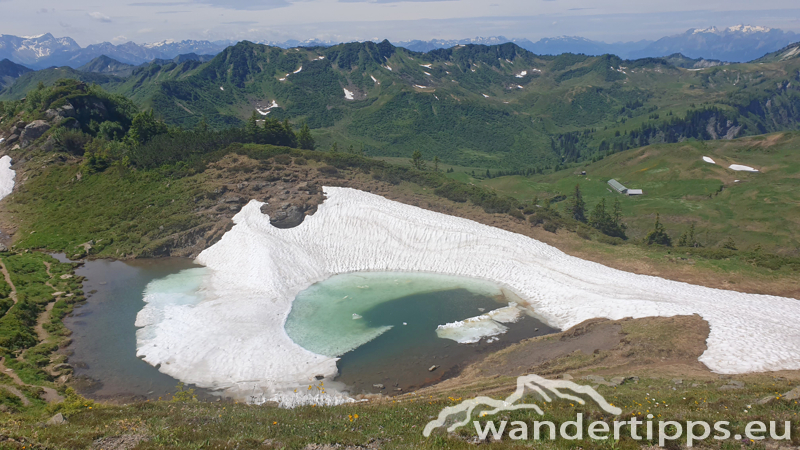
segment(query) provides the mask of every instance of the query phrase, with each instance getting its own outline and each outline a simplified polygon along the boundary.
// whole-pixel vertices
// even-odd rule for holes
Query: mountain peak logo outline
[[[568,390],[578,394],[587,395],[599,405],[605,412],[615,415],[620,415],[623,411],[619,408],[608,403],[593,387],[581,385],[567,380],[549,380],[534,374],[517,377],[517,387],[514,393],[503,400],[499,400],[483,396],[464,401],[457,405],[444,408],[435,420],[430,421],[423,430],[423,435],[428,438],[433,430],[444,425],[450,416],[463,413],[467,413],[464,420],[456,422],[447,428],[447,432],[452,432],[456,429],[468,424],[472,419],[472,413],[478,406],[486,406],[494,408],[481,413],[481,417],[488,415],[493,415],[503,411],[510,411],[524,409],[532,409],[541,415],[545,414],[537,404],[516,403],[525,395],[526,388],[540,395],[547,402],[552,402],[549,392],[555,397],[573,401],[582,405],[586,403],[582,398],[562,392],[560,390]]]

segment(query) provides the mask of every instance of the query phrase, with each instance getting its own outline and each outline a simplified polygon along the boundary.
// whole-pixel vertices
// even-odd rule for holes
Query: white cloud
[[[111,18],[104,14],[99,12],[91,12],[87,14],[93,19],[98,21],[107,23],[111,22]]]

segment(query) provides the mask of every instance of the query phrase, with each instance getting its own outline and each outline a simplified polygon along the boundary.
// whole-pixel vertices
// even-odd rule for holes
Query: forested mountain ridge
[[[385,42],[346,43],[337,46],[284,49],[246,42],[229,47],[208,62],[193,60],[150,64],[136,68],[127,78],[85,73],[64,68],[28,73],[0,95],[0,99],[19,98],[41,81],[48,85],[58,78],[71,77],[99,84],[110,91],[125,95],[173,125],[193,127],[202,122],[218,128],[241,124],[254,113],[311,127],[321,146],[363,147],[368,154],[407,157],[416,149],[429,157],[464,166],[538,169],[652,143],[678,141],[690,138],[716,139],[798,128],[797,83],[799,60],[791,58],[767,63],[718,66],[686,69],[675,66],[688,64],[688,58],[625,60],[612,55],[593,57],[581,55],[538,56],[512,43],[491,46],[466,45],[419,54]]]

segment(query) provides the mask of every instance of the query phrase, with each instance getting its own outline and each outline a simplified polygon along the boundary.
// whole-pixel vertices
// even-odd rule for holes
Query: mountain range
[[[297,128],[307,123],[322,149],[337,143],[340,149],[356,148],[375,156],[407,157],[416,149],[447,163],[469,167],[536,168],[599,157],[610,152],[661,142],[677,142],[688,139],[721,139],[800,128],[799,52],[794,45],[762,57],[758,63],[732,64],[677,55],[626,61],[614,55],[591,56],[567,53],[556,56],[534,54],[513,43],[486,46],[471,44],[417,53],[384,41],[286,49],[243,41],[212,57],[189,55],[133,67],[103,57],[77,70],[65,66],[22,74],[14,84],[0,92],[0,100],[31,98],[31,91],[67,77],[94,84],[130,99],[140,107],[151,110],[170,125],[192,128],[205,125],[222,129],[264,119],[287,120]]]
[[[511,39],[501,36],[475,38],[455,40],[418,40],[395,42],[396,46],[419,52],[470,44],[485,45],[495,45],[512,42],[537,55],[555,55],[570,53],[592,55],[612,54],[627,59],[665,56],[680,53],[689,58],[735,62],[750,61],[800,40],[800,34],[765,27],[741,25],[722,29],[713,27],[704,29],[691,29],[681,34],[665,37],[655,41],[643,40],[632,42],[605,43],[580,37],[568,36],[541,39],[535,42],[525,39]],[[212,41],[200,40],[165,41],[147,44],[137,44],[133,42],[114,44],[107,42],[82,47],[69,37],[55,38],[50,32],[39,36],[23,37],[0,34],[0,59],[6,59],[33,69],[39,69],[56,66],[80,67],[103,55],[122,63],[135,66],[158,59],[171,59],[182,54],[216,55],[237,41],[229,40]],[[281,42],[273,41],[254,41],[261,44],[282,48],[335,46],[336,42],[313,40],[290,40]]]
[[[655,41],[645,40],[626,42],[607,43],[574,36],[565,36],[541,39],[535,42],[525,39],[509,39],[502,36],[454,40],[404,41],[395,44],[413,51],[426,52],[439,48],[448,48],[458,45],[476,44],[491,45],[512,42],[533,53],[541,55],[558,55],[564,53],[584,54],[594,56],[605,54],[612,54],[627,59],[636,59],[650,57],[662,57],[679,53],[689,58],[735,62],[744,62],[753,60],[799,40],[800,34],[766,27],[739,25],[721,29],[714,27],[702,29],[690,29],[681,34],[664,37]]]
[[[138,65],[158,59],[171,59],[179,55],[191,53],[200,54],[217,54],[233,43],[229,41],[220,41],[214,42],[202,40],[165,41],[148,44],[137,44],[132,42],[116,45],[108,42],[90,45],[82,49],[71,37],[57,38],[48,33],[39,36],[27,37],[20,37],[8,35],[0,35],[0,59],[5,58],[33,69],[39,69],[56,66],[80,67],[103,55],[125,64]]]

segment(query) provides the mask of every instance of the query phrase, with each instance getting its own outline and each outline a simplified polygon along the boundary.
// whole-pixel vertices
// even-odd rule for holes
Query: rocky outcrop
[[[20,140],[22,148],[27,147],[31,143],[40,137],[51,128],[51,125],[47,122],[43,120],[36,120],[25,126],[20,136]]]

